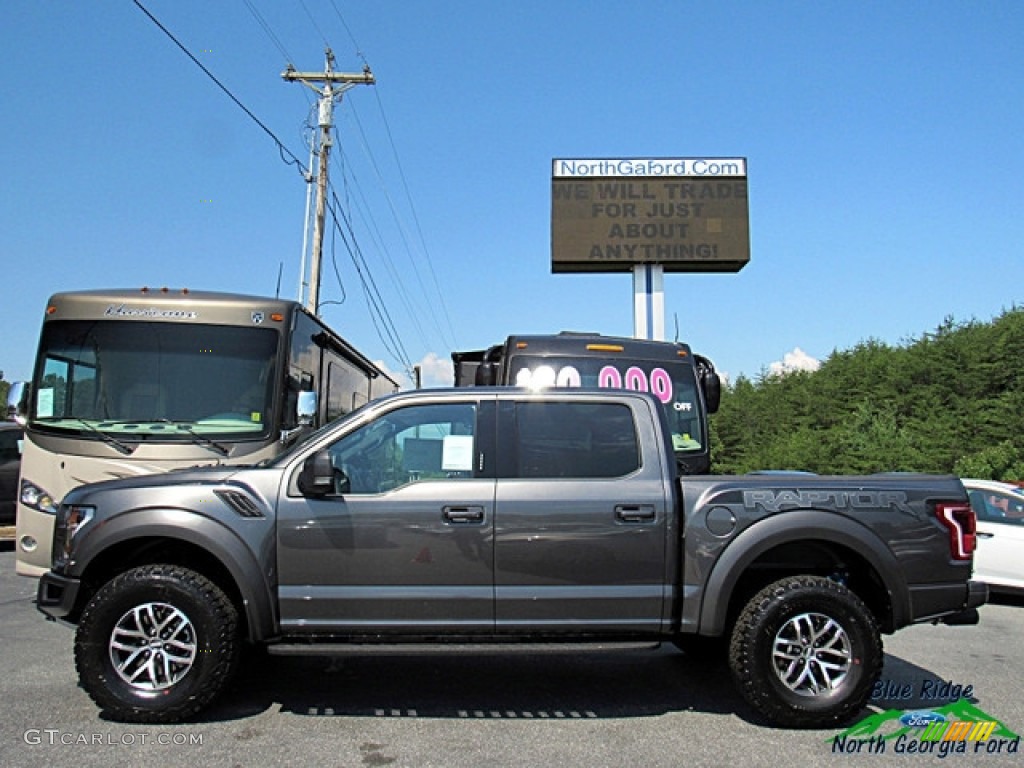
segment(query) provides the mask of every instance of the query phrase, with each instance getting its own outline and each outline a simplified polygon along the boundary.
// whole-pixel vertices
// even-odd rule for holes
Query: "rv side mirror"
[[[326,495],[334,491],[334,470],[330,454],[327,450],[320,450],[305,460],[297,480],[298,489],[303,495],[317,497]]]
[[[28,415],[29,393],[30,388],[27,382],[21,381],[11,383],[8,393],[7,410],[7,417],[12,418],[18,423],[24,426],[27,420]]]
[[[475,386],[495,386],[497,379],[497,364],[490,362],[481,362],[475,371]]]
[[[299,391],[297,401],[297,423],[301,426],[313,426],[318,408],[318,397],[316,392],[310,391]]]

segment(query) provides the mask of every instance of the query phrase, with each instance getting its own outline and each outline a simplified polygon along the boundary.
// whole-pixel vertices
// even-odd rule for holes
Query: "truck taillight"
[[[958,503],[942,502],[935,505],[936,514],[939,520],[948,529],[952,557],[957,560],[970,560],[976,548],[976,515],[968,503]]]

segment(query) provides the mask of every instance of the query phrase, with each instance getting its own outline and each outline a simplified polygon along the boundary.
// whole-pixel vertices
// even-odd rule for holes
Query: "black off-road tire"
[[[807,575],[782,579],[763,589],[748,602],[734,626],[730,642],[728,665],[743,697],[771,723],[788,727],[824,728],[841,724],[865,707],[883,666],[883,649],[876,620],[861,599],[844,586],[826,578]]]
[[[125,722],[172,723],[189,718],[211,702],[224,687],[235,668],[240,648],[237,609],[218,586],[199,573],[176,565],[156,564],[134,568],[112,579],[95,594],[84,609],[74,640],[75,663],[82,686],[109,718]]]

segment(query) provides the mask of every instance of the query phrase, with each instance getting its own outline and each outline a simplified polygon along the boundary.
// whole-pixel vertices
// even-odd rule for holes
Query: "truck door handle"
[[[445,506],[442,511],[443,518],[448,522],[458,524],[483,523],[484,519],[484,510],[482,506]]]
[[[650,522],[656,520],[656,512],[653,505],[636,504],[632,505],[621,504],[615,506],[615,516],[618,521],[632,523]]]

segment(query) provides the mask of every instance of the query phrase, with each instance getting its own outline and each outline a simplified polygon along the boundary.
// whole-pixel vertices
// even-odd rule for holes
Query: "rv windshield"
[[[30,421],[37,428],[88,436],[99,432],[116,434],[118,439],[195,440],[197,434],[248,437],[264,434],[270,428],[279,333],[272,329],[212,325],[106,321],[51,321],[44,324],[38,367],[35,373]]]
[[[533,388],[557,386],[564,387],[597,387],[620,388],[651,392],[657,396],[665,406],[672,435],[674,449],[678,452],[694,451],[702,449],[704,439],[695,376],[691,365],[684,363],[630,359],[628,364],[617,364],[606,359],[579,357],[533,357],[516,355],[511,358],[509,369],[509,381],[515,385]]]

